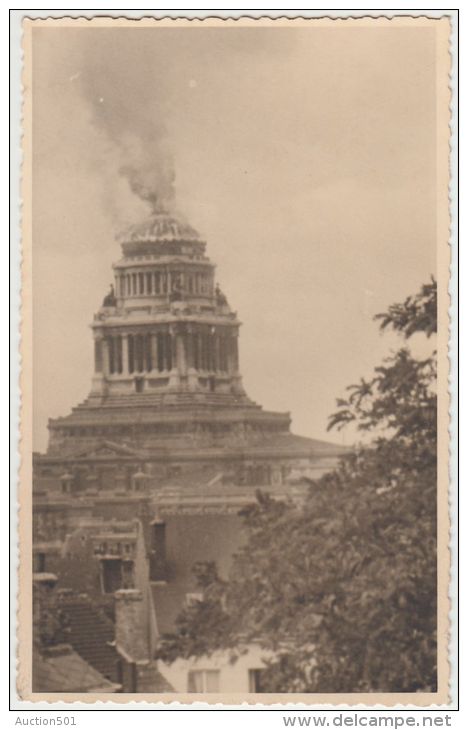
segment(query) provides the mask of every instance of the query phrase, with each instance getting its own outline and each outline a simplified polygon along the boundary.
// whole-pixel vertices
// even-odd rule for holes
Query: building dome
[[[150,243],[173,242],[199,242],[201,239],[197,231],[190,225],[174,215],[164,211],[159,211],[153,213],[143,221],[133,225],[118,234],[117,240],[122,243]]]

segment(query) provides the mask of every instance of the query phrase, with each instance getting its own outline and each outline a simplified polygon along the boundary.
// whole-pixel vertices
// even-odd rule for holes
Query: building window
[[[138,378],[135,378],[135,391],[138,393],[142,393],[144,389],[144,379],[140,377],[136,377]]]
[[[188,692],[193,693],[216,693],[220,691],[219,686],[219,678],[220,674],[219,670],[197,670],[195,671],[189,671],[188,676]]]
[[[152,524],[151,537],[150,570],[150,579],[154,581],[163,581],[167,579],[166,554],[166,526],[164,522],[156,522]]]
[[[264,669],[249,669],[249,693],[260,693],[265,692],[263,680],[264,674]]]
[[[33,572],[38,573],[42,573],[46,572],[46,556],[44,552],[35,552],[33,555]]]
[[[106,559],[101,561],[101,567],[102,587],[103,593],[113,593],[122,587],[122,561],[119,559]]]

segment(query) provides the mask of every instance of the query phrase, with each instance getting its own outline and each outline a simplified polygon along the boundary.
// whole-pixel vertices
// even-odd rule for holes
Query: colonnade
[[[165,295],[171,293],[175,287],[189,294],[208,295],[212,294],[212,277],[210,273],[200,272],[189,273],[165,268],[154,271],[143,270],[120,274],[116,274],[116,293],[118,297]]]
[[[208,326],[191,331],[155,331],[143,333],[127,333],[97,337],[95,341],[95,372],[107,375],[170,371],[174,366],[182,375],[190,368],[207,372],[236,373],[239,367],[237,333],[213,331],[212,327]]]

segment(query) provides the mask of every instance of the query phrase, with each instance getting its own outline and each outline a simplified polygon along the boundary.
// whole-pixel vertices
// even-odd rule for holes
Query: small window
[[[220,674],[219,670],[199,670],[195,671],[189,671],[188,676],[188,692],[193,693],[215,693],[219,692],[219,678]]]
[[[33,572],[37,573],[41,573],[46,572],[46,557],[45,553],[41,552],[35,552],[33,555]]]
[[[135,378],[135,391],[138,393],[142,393],[144,388],[144,379],[142,378]]]
[[[166,580],[167,576],[166,553],[166,525],[162,522],[157,522],[152,524],[151,541],[150,564],[150,579],[154,581],[161,581]]]
[[[118,559],[101,560],[102,582],[102,587],[103,593],[113,593],[122,587],[122,561]]]
[[[263,679],[264,675],[264,669],[249,669],[249,693],[260,693],[265,692]]]

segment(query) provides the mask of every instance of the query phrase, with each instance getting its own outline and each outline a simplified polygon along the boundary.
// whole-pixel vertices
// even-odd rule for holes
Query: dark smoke
[[[131,192],[146,204],[152,212],[173,209],[175,198],[175,179],[174,162],[166,127],[167,107],[171,97],[162,70],[155,71],[147,46],[139,50],[132,42],[131,63],[122,64],[127,41],[125,36],[121,36],[121,42],[111,45],[94,42],[85,48],[82,69],[79,80],[82,92],[91,112],[91,120],[106,142],[103,154],[106,158],[105,168],[109,172],[109,158],[115,175],[120,175],[127,181]],[[111,189],[114,182],[108,181]]]

